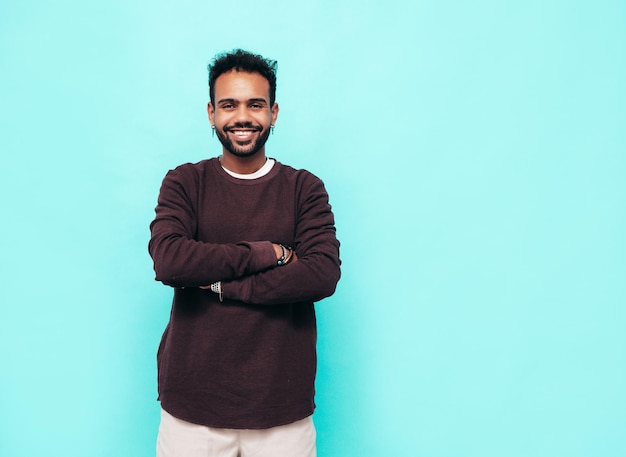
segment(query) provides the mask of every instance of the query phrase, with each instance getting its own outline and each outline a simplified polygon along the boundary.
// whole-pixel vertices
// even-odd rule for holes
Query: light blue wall
[[[325,180],[335,210],[345,271],[337,293],[318,306],[320,334],[317,420],[320,456],[511,457],[626,456],[626,4],[622,1],[385,1],[254,2],[5,0],[0,5],[0,257],[0,456],[128,457],[152,456],[158,421],[154,354],[169,312],[170,290],[154,281],[146,246],[160,181],[169,168],[220,153],[206,122],[206,64],[216,52],[241,46],[279,60],[278,100],[282,109],[267,151],[283,162],[315,172]]]

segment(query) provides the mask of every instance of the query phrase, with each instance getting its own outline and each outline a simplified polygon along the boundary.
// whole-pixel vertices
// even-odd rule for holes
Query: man
[[[210,102],[207,107],[209,120],[222,145],[222,156],[181,166],[167,173],[161,188],[149,245],[157,280],[175,288],[171,316],[158,351],[159,398],[162,410],[157,447],[157,456],[292,457],[315,456],[315,431],[311,417],[314,409],[314,382],[316,370],[316,330],[314,302],[333,294],[340,275],[339,244],[336,238],[334,219],[323,183],[306,170],[296,170],[266,156],[265,144],[280,111],[275,99],[277,62],[240,50],[217,56],[209,67]]]

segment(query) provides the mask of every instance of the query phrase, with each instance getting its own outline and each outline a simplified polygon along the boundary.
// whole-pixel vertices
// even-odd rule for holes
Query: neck
[[[234,155],[227,150],[223,150],[222,156],[220,158],[221,165],[228,170],[240,174],[250,174],[259,170],[265,163],[267,160],[263,149],[259,151],[251,157],[239,157]]]

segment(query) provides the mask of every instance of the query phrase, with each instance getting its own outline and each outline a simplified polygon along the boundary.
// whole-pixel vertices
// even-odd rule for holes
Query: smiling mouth
[[[225,126],[224,129],[225,132],[232,132],[236,134],[242,134],[249,133],[258,132],[262,131],[262,126],[256,126],[251,123],[242,123],[240,124],[238,123],[231,126]]]
[[[240,137],[247,137],[260,130],[254,129],[230,129],[226,131],[234,134],[235,136]]]

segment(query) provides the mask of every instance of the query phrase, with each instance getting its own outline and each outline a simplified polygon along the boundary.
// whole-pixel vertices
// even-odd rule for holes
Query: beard
[[[216,133],[219,140],[225,149],[236,157],[243,158],[252,157],[263,148],[270,134],[270,129],[263,130],[261,126],[254,126],[250,123],[237,123],[233,125],[224,127],[223,131],[216,129]],[[229,138],[227,134],[229,131],[238,128],[255,129],[261,133],[255,141],[244,145],[237,145]]]

